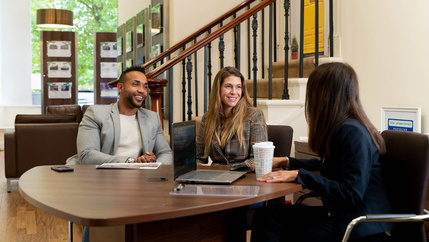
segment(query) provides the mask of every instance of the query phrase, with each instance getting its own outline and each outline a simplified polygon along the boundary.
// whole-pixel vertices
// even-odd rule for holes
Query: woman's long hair
[[[382,137],[367,117],[362,107],[359,97],[358,77],[352,67],[347,64],[334,62],[320,65],[310,74],[307,85],[305,106],[306,110],[306,117],[309,127],[309,148],[323,158],[329,156],[330,150],[330,146],[329,142],[336,127],[349,118],[357,119],[368,131],[373,141],[382,155],[385,151],[385,144]]]
[[[247,111],[249,107],[253,107],[246,89],[246,83],[243,76],[240,71],[233,67],[225,67],[218,72],[214,80],[210,97],[209,109],[206,115],[204,130],[204,158],[208,157],[210,152],[211,142],[213,138],[224,148],[231,137],[235,132],[241,145],[243,145],[242,141],[243,129],[243,122],[249,113]],[[218,128],[225,117],[223,110],[222,102],[220,96],[221,84],[222,86],[224,79],[230,76],[235,76],[241,78],[241,85],[242,95],[236,106],[232,110],[232,116],[228,122],[222,127],[220,135],[218,132]]]

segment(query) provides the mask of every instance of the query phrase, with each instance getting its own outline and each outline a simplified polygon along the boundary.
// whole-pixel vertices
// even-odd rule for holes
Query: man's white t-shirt
[[[117,150],[116,151],[115,156],[125,156],[135,158],[137,158],[142,155],[143,147],[142,137],[137,119],[137,114],[130,116],[120,114],[120,136]]]

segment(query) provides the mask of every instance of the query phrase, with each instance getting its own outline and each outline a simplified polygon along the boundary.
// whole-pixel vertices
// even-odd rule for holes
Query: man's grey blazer
[[[83,118],[80,124],[77,139],[77,154],[69,158],[66,163],[70,165],[77,164],[89,164],[118,163],[125,162],[128,157],[118,156],[113,156],[117,150],[120,134],[120,123],[118,106],[117,102],[110,105],[97,105],[91,106],[87,109]],[[143,144],[143,152],[152,152],[157,156],[157,161],[166,164],[172,164],[173,160],[172,152],[166,140],[163,132],[158,114],[152,111],[140,107],[137,112],[137,117]]]

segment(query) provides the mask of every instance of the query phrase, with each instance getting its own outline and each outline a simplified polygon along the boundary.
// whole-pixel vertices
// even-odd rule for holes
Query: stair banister
[[[155,78],[181,61],[187,57],[200,49],[209,43],[220,37],[220,36],[224,34],[247,19],[263,9],[268,6],[277,0],[265,0],[239,16],[235,19],[228,23],[211,34],[207,36],[168,61],[157,68],[153,70],[145,75],[150,79]]]
[[[254,2],[256,0],[246,0],[237,6],[221,16],[200,29],[188,37],[173,46],[160,54],[156,57],[143,64],[142,67],[146,69],[152,66],[177,50],[181,48],[207,31],[217,25],[221,22],[230,17],[235,13],[239,11]]]

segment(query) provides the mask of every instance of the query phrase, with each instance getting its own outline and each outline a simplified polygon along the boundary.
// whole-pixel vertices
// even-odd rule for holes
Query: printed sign
[[[393,119],[388,119],[388,130],[394,130],[409,131],[413,131],[413,120],[409,120]]]

